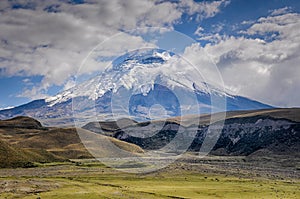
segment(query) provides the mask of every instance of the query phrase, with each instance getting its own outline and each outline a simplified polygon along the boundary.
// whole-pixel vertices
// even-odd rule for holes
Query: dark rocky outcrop
[[[221,126],[222,130],[220,135],[211,152],[211,154],[220,155],[249,155],[255,152],[263,149],[277,154],[298,155],[300,151],[300,123],[288,119],[280,118],[276,118],[266,115],[255,115],[257,116],[241,117],[234,117],[226,119],[223,126]],[[193,139],[193,140],[189,148],[190,151],[199,151],[202,145],[204,139],[207,135],[208,128],[208,124],[182,126],[177,122],[170,122],[153,121],[155,122],[142,123],[138,123],[120,128],[111,129],[103,128],[96,133],[103,133],[124,141],[135,144],[147,150],[156,150],[162,148],[172,141],[177,134],[179,129],[184,129],[182,140],[183,143],[185,139]],[[89,129],[89,125],[83,127],[95,132],[95,129]],[[175,148],[180,149],[180,143],[175,143],[179,145]],[[196,131],[198,133],[192,133]]]

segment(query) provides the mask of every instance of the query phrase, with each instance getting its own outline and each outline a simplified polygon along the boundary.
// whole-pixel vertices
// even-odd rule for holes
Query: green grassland
[[[35,199],[39,198],[46,199],[63,199],[68,198],[77,199],[90,198],[88,199],[109,198],[207,198],[266,198],[298,198],[300,194],[300,183],[298,179],[270,179],[254,177],[238,177],[227,175],[181,170],[171,168],[156,172],[147,174],[132,174],[114,170],[99,163],[70,162],[63,164],[64,163],[39,164],[36,168],[18,169],[10,169],[0,170],[0,186],[3,188],[0,191],[0,198],[14,198]]]

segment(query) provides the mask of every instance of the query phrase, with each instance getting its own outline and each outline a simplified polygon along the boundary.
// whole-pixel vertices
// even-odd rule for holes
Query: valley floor
[[[126,173],[109,168],[99,162],[91,160],[74,160],[70,162],[39,164],[34,168],[0,169],[0,198],[16,198],[35,199],[39,198],[43,199],[52,198],[58,199],[63,198],[81,199],[86,198],[92,199],[105,198],[204,198],[292,198],[298,198],[300,194],[299,163],[298,159],[286,162],[284,158],[278,158],[271,159],[265,158],[251,159],[244,157],[225,157],[211,156],[200,160],[191,155],[186,155],[185,157],[177,161],[168,167],[158,171],[146,174],[134,174]]]

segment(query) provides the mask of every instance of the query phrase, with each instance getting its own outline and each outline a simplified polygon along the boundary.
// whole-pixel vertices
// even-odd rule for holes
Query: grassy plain
[[[267,178],[263,176],[247,175],[242,176],[218,173],[213,173],[207,170],[203,170],[203,167],[189,169],[181,164],[175,164],[156,172],[145,174],[134,174],[126,173],[109,168],[102,164],[97,162],[77,162],[61,163],[39,164],[34,168],[4,169],[0,169],[0,198],[49,199],[63,199],[68,198],[77,199],[90,198],[88,199],[109,198],[207,198],[266,198],[298,198],[300,194],[300,181],[296,178]]]

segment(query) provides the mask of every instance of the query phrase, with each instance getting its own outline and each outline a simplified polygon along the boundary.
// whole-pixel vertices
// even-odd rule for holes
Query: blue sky
[[[72,76],[76,74],[82,60],[94,46],[108,37],[121,31],[147,26],[164,27],[176,30],[185,34],[197,41],[210,54],[220,70],[227,88],[235,94],[241,95],[276,106],[285,107],[300,106],[298,87],[300,82],[298,77],[300,73],[299,66],[300,38],[299,34],[300,4],[298,0],[261,0],[185,1],[128,1],[128,5],[123,5],[124,1],[114,0],[109,3],[105,1],[67,1],[52,0],[47,2],[39,1],[1,1],[0,6],[0,46],[0,108],[4,108],[23,104],[32,100],[54,95],[72,85]],[[93,67],[85,69],[86,73],[94,73]]]

